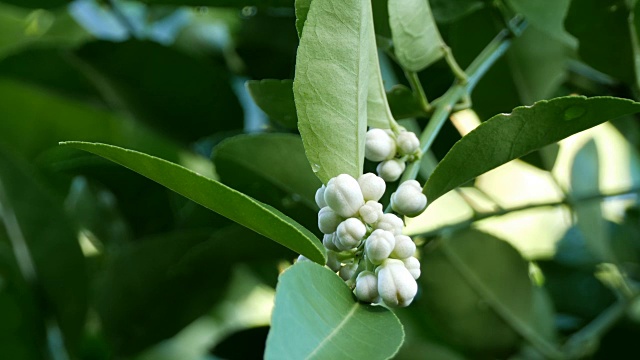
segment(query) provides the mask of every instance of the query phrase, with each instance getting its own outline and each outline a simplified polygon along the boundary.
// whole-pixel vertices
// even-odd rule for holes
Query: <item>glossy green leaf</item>
[[[289,359],[389,359],[396,353],[402,344],[404,337],[403,327],[395,315],[384,307],[367,305],[357,302],[349,287],[334,273],[328,269],[309,262],[296,263],[281,275],[277,289],[271,328],[268,337],[265,358],[282,360]]]
[[[485,122],[457,142],[437,167],[425,186],[424,191],[431,203],[445,193],[490,170],[537,149],[604,122],[625,115],[640,112],[640,104],[630,100],[608,97],[597,97],[589,98],[577,96],[569,96],[538,102],[531,106],[515,108],[511,114],[499,114]]]
[[[315,202],[315,192],[322,185],[314,174],[305,156],[302,142],[299,136],[291,134],[257,134],[255,135],[240,135],[225,141],[217,146],[214,150],[213,157],[216,164],[220,162],[232,162],[251,171],[256,175],[275,185],[282,190],[298,197],[310,208],[317,210],[317,206]]]
[[[96,305],[101,317],[104,330],[120,356],[133,354],[155,343],[172,336],[197,318],[203,315],[224,298],[234,265],[240,262],[249,262],[294,257],[290,251],[241,226],[235,224],[219,230],[182,231],[159,235],[114,247],[107,257],[101,279],[97,287]]]
[[[425,267],[419,279],[424,295],[412,305],[423,311],[425,316],[432,319],[440,335],[445,337],[452,344],[474,352],[480,352],[486,355],[500,353],[514,349],[520,343],[523,330],[538,334],[535,329],[538,316],[552,317],[549,312],[535,313],[535,302],[534,289],[528,277],[528,265],[517,251],[507,243],[488,234],[473,230],[454,233],[444,239],[432,252],[425,253],[421,262]]]
[[[437,22],[446,23],[456,21],[465,16],[486,6],[482,0],[428,0],[433,13],[433,15]]]
[[[298,125],[303,141],[308,160],[317,176],[325,183],[331,178],[344,173],[357,177],[362,174],[364,161],[364,144],[367,122],[367,102],[370,60],[365,54],[370,55],[371,37],[371,7],[367,2],[351,0],[314,0],[311,4],[298,50],[294,83],[294,94],[298,117]]]
[[[144,176],[149,178],[207,208],[283,245],[319,263],[325,263],[325,253],[324,248],[312,233],[272,207],[257,201],[216,181],[198,174],[174,163],[142,153],[104,144],[77,142],[67,142],[60,145],[76,148],[90,152],[122,165]]]
[[[42,186],[33,170],[0,147],[0,216],[4,223],[8,234],[21,257],[17,259],[25,278],[42,291],[42,297],[47,307],[48,315],[53,317],[62,331],[62,336],[69,353],[75,353],[83,331],[87,306],[87,277],[84,258],[78,242],[77,232],[70,219],[66,217],[60,200],[52,196],[46,188]]]
[[[298,34],[299,38],[302,37],[303,30],[305,21],[306,21],[311,2],[311,0],[295,0],[295,10],[296,20],[295,24]]]
[[[444,56],[443,48],[444,44],[437,27],[427,0],[389,0],[388,4],[389,10],[389,21],[391,29],[395,52],[398,61],[402,67],[409,71],[417,72],[425,68]]]
[[[280,80],[266,79],[264,80],[250,80],[245,83],[246,88],[256,104],[272,119],[288,129],[297,129],[297,118],[295,104],[293,94],[293,80]]]

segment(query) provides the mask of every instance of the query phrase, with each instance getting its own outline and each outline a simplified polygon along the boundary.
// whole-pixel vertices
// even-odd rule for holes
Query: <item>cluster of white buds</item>
[[[420,157],[420,142],[416,135],[412,132],[402,129],[397,133],[388,129],[371,128],[366,135],[365,152],[365,156],[369,161],[380,162],[377,168],[378,175],[388,182],[392,182],[398,180],[404,171],[406,166],[407,161],[411,162]]]
[[[420,263],[414,256],[416,247],[411,238],[402,234],[404,223],[401,218],[393,214],[383,212],[383,206],[379,202],[386,189],[385,181],[380,177],[368,172],[356,179],[346,174],[339,175],[317,190],[315,199],[320,209],[318,216],[318,227],[324,234],[323,243],[327,250],[327,266],[338,274],[354,291],[357,298],[361,301],[371,303],[383,303],[391,307],[401,307],[409,305],[417,293],[416,279],[420,276]],[[394,192],[396,207],[415,213],[418,200],[410,199],[409,204],[404,204],[406,198],[414,193],[406,195],[405,190]]]

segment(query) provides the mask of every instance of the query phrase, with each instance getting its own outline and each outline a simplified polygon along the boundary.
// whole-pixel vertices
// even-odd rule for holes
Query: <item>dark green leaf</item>
[[[141,2],[151,4],[181,5],[196,6],[228,7],[234,7],[241,8],[246,6],[269,7],[293,7],[294,3],[294,0],[141,0]]]
[[[368,57],[360,54],[369,54],[371,44],[371,9],[369,4],[361,1],[323,0],[314,0],[311,4],[298,51],[294,84],[294,93],[298,117],[298,125],[305,147],[307,157],[318,177],[324,182],[335,176],[345,173],[357,178],[362,173],[364,161],[364,143],[367,124],[367,114],[366,107],[369,87],[370,63]]]
[[[245,83],[246,88],[256,104],[273,120],[277,122],[286,128],[291,129],[297,129],[297,118],[293,92],[293,80],[276,80],[266,79],[264,80],[252,80]]]
[[[0,150],[0,199],[3,219],[8,233],[13,242],[22,249],[21,255],[28,257],[31,264],[26,265],[33,274],[24,274],[25,277],[34,277],[30,281],[35,281],[42,290],[44,298],[63,333],[65,344],[71,353],[75,351],[83,331],[87,304],[87,276],[85,270],[85,260],[80,248],[76,230],[64,213],[61,201],[52,197],[44,187],[40,184],[32,170],[12,157],[6,152]]]
[[[233,265],[239,262],[282,258],[293,254],[243,227],[233,225],[217,231],[196,231],[173,233],[145,239],[116,248],[108,255],[102,280],[99,284],[96,302],[106,333],[120,356],[132,354],[173,335],[210,309],[224,297]]]
[[[256,175],[275,185],[282,190],[301,198],[302,202],[310,208],[317,210],[317,206],[315,202],[315,192],[322,185],[313,172],[305,156],[302,142],[299,136],[288,134],[259,134],[255,135],[243,135],[232,138],[222,143],[214,149],[213,158],[217,165],[220,161],[232,162],[251,171]]]
[[[87,44],[77,51],[78,60],[82,69],[99,86],[109,88],[116,100],[112,100],[112,105],[131,112],[136,118],[158,129],[168,136],[186,142],[193,141],[216,132],[243,128],[243,116],[241,107],[231,87],[227,70],[222,66],[198,60],[176,50],[151,42],[128,41],[123,43],[97,42]]]
[[[302,37],[303,30],[305,21],[306,21],[311,2],[311,0],[295,0],[295,10],[296,20],[295,24],[298,34],[298,38]]]
[[[511,114],[499,114],[479,126],[460,140],[449,152],[437,167],[425,186],[424,191],[431,203],[445,193],[490,170],[539,148],[612,119],[640,111],[640,104],[629,100],[609,97],[596,97],[590,98],[575,96],[569,96],[536,103],[532,106],[515,108]]]
[[[441,37],[432,14],[428,1],[424,0],[389,0],[388,4],[389,10],[389,21],[391,29],[395,53],[399,64],[405,69],[410,71],[417,72],[422,70],[444,56],[444,43]]]
[[[70,0],[3,0],[2,2],[22,7],[37,9],[42,8],[46,9],[50,9],[60,7],[72,1]]]
[[[268,325],[261,327],[257,327],[239,331],[232,334],[226,338],[212,349],[211,353],[219,358],[230,360],[237,360],[260,359],[263,357],[267,337],[269,329]]]
[[[61,145],[81,149],[96,154],[126,167],[145,176],[209,209],[257,232],[319,263],[325,263],[325,252],[324,248],[313,234],[277,210],[265,204],[259,202],[212,179],[205,177],[176,164],[142,153],[109,145],[93,143],[73,142],[68,142]]]
[[[403,85],[394,85],[387,94],[390,107],[394,117],[398,119],[402,119],[416,117],[423,117],[427,115],[422,108],[417,98],[409,88]]]
[[[413,304],[425,313],[427,317],[433,320],[441,336],[445,337],[448,342],[472,351],[487,354],[500,354],[515,348],[519,344],[523,329],[536,333],[536,317],[544,316],[549,318],[550,313],[535,313],[534,289],[528,277],[528,265],[516,250],[507,243],[492,236],[475,230],[468,230],[453,234],[446,238],[431,252],[424,254],[422,261],[424,269],[419,279],[424,295]]]
[[[583,0],[572,2],[565,21],[566,29],[579,40],[579,47],[578,52],[582,60],[593,68],[627,83],[635,84],[637,75],[634,66],[634,58],[629,19],[629,11],[625,0]]]
[[[367,359],[389,359],[399,350],[404,338],[404,333],[401,323],[393,313],[384,307],[367,305],[357,302],[348,286],[331,270],[309,262],[302,262],[291,267],[281,275],[277,289],[271,328],[267,341],[265,359],[344,359],[348,358]]]
[[[571,2],[571,0],[507,0],[507,3],[511,5],[515,11],[523,15],[531,25],[533,27],[567,44],[572,44],[576,41],[565,31],[563,23]]]
[[[432,9],[433,15],[437,22],[447,23],[455,21],[485,6],[484,1],[476,0],[428,0]]]

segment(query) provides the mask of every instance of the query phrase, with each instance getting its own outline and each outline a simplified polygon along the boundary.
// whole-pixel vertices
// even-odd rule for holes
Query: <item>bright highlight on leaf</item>
[[[264,359],[292,360],[307,359],[389,359],[399,350],[404,338],[404,330],[398,318],[385,307],[366,305],[357,302],[349,287],[334,273],[330,270],[309,262],[300,262],[285,271],[279,278],[271,327]]]
[[[318,177],[325,183],[331,178],[339,174],[345,173],[357,178],[362,173],[364,161],[364,147],[367,122],[367,104],[370,64],[369,58],[371,42],[371,7],[368,2],[357,0],[313,0],[304,23],[305,28],[298,48],[294,87],[294,94],[298,117],[298,125],[303,141],[307,157]]]
[[[274,208],[211,179],[204,177],[181,166],[146,154],[109,145],[95,143],[75,142],[63,142],[62,146],[72,147],[93,153],[126,167],[178,193],[203,206],[242,225],[291,249],[318,263],[326,263],[325,251],[317,238],[308,230]]]
[[[536,103],[532,106],[518,107],[510,114],[500,114],[488,120],[457,142],[436,168],[423,189],[430,203],[451,190],[482,174],[507,162],[525,155],[532,151],[609,120],[640,111],[640,103],[625,99],[606,97],[597,97],[589,98],[578,96],[569,96]]]

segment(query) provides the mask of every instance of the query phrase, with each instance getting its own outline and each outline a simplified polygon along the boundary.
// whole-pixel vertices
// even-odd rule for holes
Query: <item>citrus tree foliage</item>
[[[633,357],[640,332],[640,154],[639,95],[640,9],[636,1],[597,0],[0,0],[0,359],[390,359],[612,359]]]

